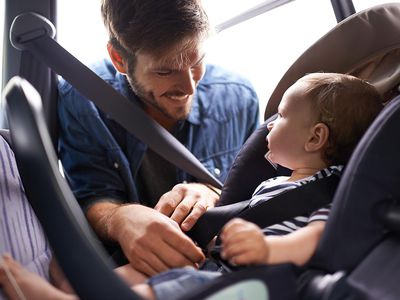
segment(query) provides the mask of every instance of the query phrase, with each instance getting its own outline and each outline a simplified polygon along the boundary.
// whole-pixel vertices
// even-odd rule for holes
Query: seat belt
[[[111,87],[95,73],[69,53],[54,40],[55,29],[49,20],[36,13],[25,13],[16,17],[11,25],[10,34],[11,42],[16,49],[28,51],[75,87],[80,93],[93,102],[104,112],[116,121],[129,132],[146,144],[155,152],[173,164],[195,177],[201,182],[208,183],[218,188],[222,188],[222,183],[211,174],[191,152],[166,130],[151,118],[141,109]]]
[[[328,177],[322,178],[290,190],[289,190],[253,207],[249,207],[250,200],[243,201],[228,205],[212,208],[202,215],[188,234],[192,239],[196,241],[201,248],[206,249],[208,244],[219,232],[226,223],[230,220],[237,217],[254,223],[263,228],[285,221],[298,216],[310,214],[314,211],[331,203],[338,184],[340,179],[339,175],[333,174]]]

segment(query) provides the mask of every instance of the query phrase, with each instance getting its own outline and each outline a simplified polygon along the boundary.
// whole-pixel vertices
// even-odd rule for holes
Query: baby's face
[[[311,106],[311,101],[304,96],[304,90],[307,84],[300,81],[291,86],[285,93],[278,108],[278,118],[268,124],[269,133],[267,136],[269,151],[268,157],[272,162],[283,166],[293,170],[301,166],[302,158],[306,154],[304,147],[310,136],[311,131],[316,121],[316,117]]]

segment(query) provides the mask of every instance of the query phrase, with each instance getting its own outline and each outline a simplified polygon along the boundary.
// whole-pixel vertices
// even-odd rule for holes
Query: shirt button
[[[219,168],[215,168],[214,170],[214,174],[217,176],[218,176],[222,173],[221,172]]]
[[[113,165],[115,169],[118,169],[119,168],[119,164],[116,162],[115,161]]]

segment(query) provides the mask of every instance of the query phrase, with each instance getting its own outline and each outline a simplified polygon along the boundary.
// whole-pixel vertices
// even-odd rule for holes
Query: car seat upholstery
[[[347,73],[364,79],[375,85],[379,92],[387,98],[392,98],[391,90],[396,89],[400,74],[400,67],[398,63],[400,56],[400,25],[398,21],[400,17],[400,3],[389,3],[370,8],[357,13],[349,17],[338,24],[306,50],[292,65],[286,72],[269,98],[265,112],[265,119],[275,114],[283,94],[295,81],[308,73],[317,72],[326,72]]]
[[[366,133],[360,142],[344,172],[342,179],[343,183],[339,185],[334,199],[335,203],[327,223],[326,232],[323,236],[319,247],[313,260],[313,264],[329,271],[340,269],[351,269],[360,262],[373,247],[383,238],[387,231],[383,219],[388,209],[400,199],[400,177],[396,175],[400,167],[400,160],[398,156],[400,152],[400,142],[393,138],[397,135],[400,127],[400,98],[398,97],[386,106]],[[358,243],[353,243],[356,236]]]
[[[266,137],[268,133],[267,124],[276,117],[272,116],[263,123],[253,133],[242,147],[234,162],[234,164],[230,171],[229,176],[223,187],[221,198],[217,205],[221,206],[245,200],[250,199],[254,190],[260,182],[266,179],[280,175],[289,175],[289,170],[280,166],[276,168],[265,159],[265,153],[268,151],[266,141]],[[248,170],[251,170],[251,174],[249,174]],[[242,174],[247,174],[246,177]]]
[[[334,203],[323,235],[316,252],[310,263],[310,267],[326,271],[331,273],[339,270],[343,270],[351,274],[349,281],[350,285],[360,292],[363,298],[380,299],[398,299],[400,295],[400,289],[397,283],[393,278],[399,278],[400,272],[399,240],[398,231],[400,220],[398,212],[400,193],[400,179],[398,172],[400,165],[398,154],[400,150],[400,143],[396,138],[400,124],[400,96],[389,103],[368,130],[354,152],[352,158],[346,168],[334,198]],[[371,285],[375,280],[379,282],[374,284],[374,289]]]

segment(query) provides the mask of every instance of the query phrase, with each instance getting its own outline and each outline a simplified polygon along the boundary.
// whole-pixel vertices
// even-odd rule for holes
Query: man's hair
[[[363,80],[349,75],[333,73],[313,73],[299,79],[308,85],[305,90],[305,96],[312,101],[312,106],[317,114],[318,122],[326,124],[329,129],[329,136],[327,146],[324,153],[324,160],[331,164],[346,164],[350,158],[351,154],[364,133],[383,107],[383,100],[375,87]]]
[[[102,0],[101,10],[104,23],[109,34],[109,40],[113,47],[127,60],[132,60],[138,51],[142,51],[151,54],[159,54],[183,41],[193,39],[199,41],[208,35],[209,27],[208,17],[202,7],[199,0],[109,0]]]

